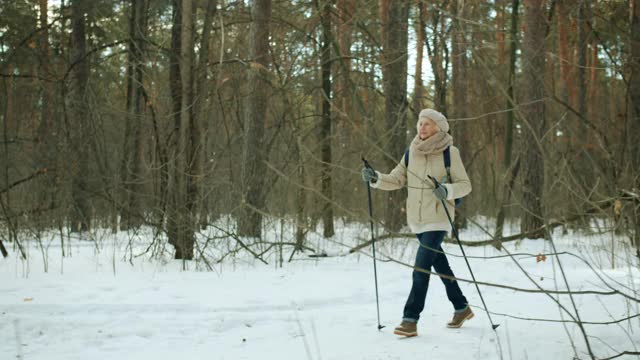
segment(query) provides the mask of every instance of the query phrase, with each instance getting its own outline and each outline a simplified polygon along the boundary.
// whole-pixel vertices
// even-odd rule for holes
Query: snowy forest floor
[[[555,359],[590,358],[583,334],[575,323],[554,322],[571,319],[552,299],[557,299],[575,317],[575,309],[568,295],[535,293],[491,286],[479,286],[498,329],[494,333],[475,287],[470,283],[460,283],[477,316],[458,329],[445,328],[453,309],[438,278],[432,275],[426,308],[418,325],[419,337],[404,339],[393,335],[393,328],[399,323],[411,283],[411,268],[402,264],[412,264],[417,245],[415,238],[386,239],[377,243],[380,320],[386,327],[378,332],[371,247],[350,255],[311,259],[305,254],[297,254],[287,263],[292,247],[284,247],[281,265],[280,252],[271,250],[264,259],[269,265],[257,260],[217,228],[211,228],[198,240],[206,261],[173,261],[169,244],[163,253],[157,245],[147,252],[154,235],[147,229],[134,235],[124,232],[113,235],[107,230],[95,231],[84,239],[65,238],[63,258],[59,234],[42,234],[41,242],[24,233],[22,242],[29,260],[21,260],[15,248],[9,258],[0,259],[0,358],[37,360],[108,359],[258,359],[262,360],[319,359]],[[591,349],[597,358],[612,357],[624,351],[640,352],[640,302],[640,275],[638,261],[627,239],[610,234],[592,235],[570,232],[566,235],[556,230],[554,240],[559,256],[572,291],[618,291],[624,295],[575,294],[573,299],[583,322],[611,322],[628,317],[632,319],[606,324],[583,324]],[[477,280],[520,289],[567,289],[549,240],[526,240],[506,243],[503,252],[489,246],[464,248]],[[308,233],[308,246],[337,255],[369,238],[368,224],[338,224],[336,236],[326,241],[317,233]],[[457,244],[442,244],[457,278],[472,279]],[[291,224],[279,223],[266,234],[272,242],[292,237]],[[487,239],[479,227],[473,226],[460,234],[464,240]],[[637,357],[625,354],[618,359]]]

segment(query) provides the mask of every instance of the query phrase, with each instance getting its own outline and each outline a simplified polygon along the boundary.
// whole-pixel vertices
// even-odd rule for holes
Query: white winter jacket
[[[370,186],[382,190],[394,190],[399,189],[407,185],[408,193],[406,204],[407,222],[412,231],[417,234],[428,231],[450,231],[451,227],[441,203],[433,193],[434,185],[427,175],[430,175],[439,181],[446,178],[446,172],[443,153],[439,153],[427,155],[416,155],[412,152],[410,156],[407,169],[404,160],[404,154],[396,167],[388,174],[383,174],[377,171],[378,180]],[[446,203],[450,214],[453,220],[455,214],[454,199],[463,197],[470,193],[472,189],[471,184],[461,159],[459,151],[455,146],[450,146],[451,169],[450,167],[451,181],[443,186],[447,187],[448,195]]]

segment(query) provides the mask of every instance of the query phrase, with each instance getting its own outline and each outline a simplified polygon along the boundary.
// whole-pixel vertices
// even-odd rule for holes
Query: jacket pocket
[[[419,208],[417,207],[418,203],[415,192],[409,190],[406,202],[406,211],[407,219],[410,221],[414,221],[418,219]]]

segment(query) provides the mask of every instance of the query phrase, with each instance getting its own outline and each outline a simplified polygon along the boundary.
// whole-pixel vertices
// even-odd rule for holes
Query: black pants
[[[420,245],[416,256],[415,267],[430,271],[432,266],[436,273],[452,276],[454,275],[450,267],[446,256],[442,251],[441,244],[446,233],[445,231],[431,231],[417,234]],[[413,273],[413,284],[405,306],[403,320],[418,322],[421,311],[424,309],[426,296],[429,284],[430,274],[414,270]],[[448,299],[452,303],[455,310],[464,309],[468,303],[459,286],[457,281],[443,278],[440,278],[445,286]]]

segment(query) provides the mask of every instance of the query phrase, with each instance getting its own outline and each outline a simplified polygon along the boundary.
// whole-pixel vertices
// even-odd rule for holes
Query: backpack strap
[[[451,166],[450,151],[450,147],[447,147],[444,151],[443,153],[445,170],[446,170],[448,182],[450,182],[452,181],[450,171]]]
[[[411,149],[407,148],[404,155],[404,160],[405,168],[408,168],[409,158],[409,150]]]

